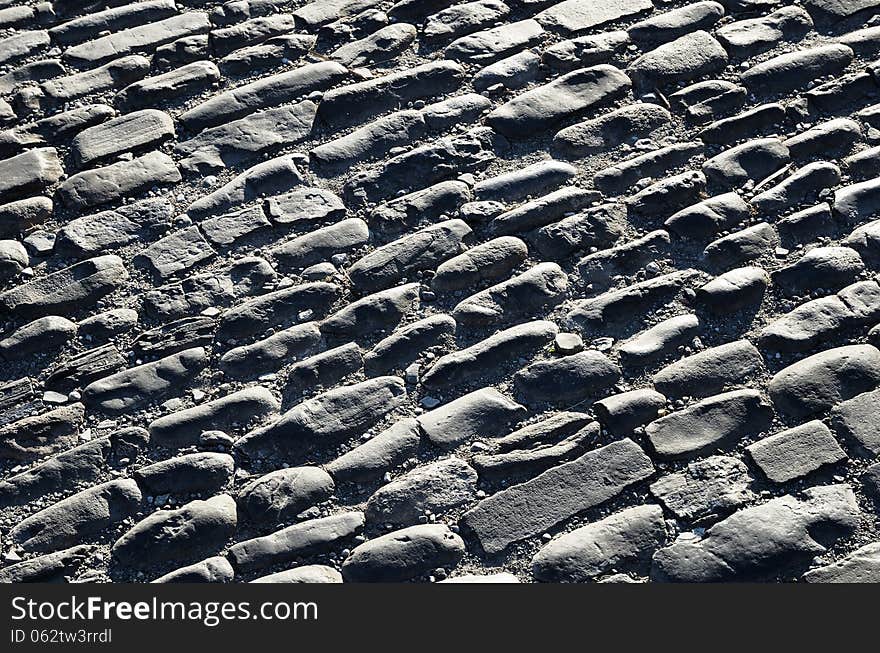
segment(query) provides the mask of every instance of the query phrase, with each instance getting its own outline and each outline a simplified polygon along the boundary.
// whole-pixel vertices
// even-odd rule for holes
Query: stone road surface
[[[0,0],[0,581],[423,582],[880,581],[880,0],[314,0],[55,0]]]

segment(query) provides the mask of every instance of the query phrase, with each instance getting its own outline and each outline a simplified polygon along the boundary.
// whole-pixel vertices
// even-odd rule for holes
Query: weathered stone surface
[[[490,224],[490,230],[497,234],[514,234],[547,225],[566,216],[575,211],[586,208],[600,198],[595,191],[590,191],[571,186],[566,186],[548,194],[528,202],[495,217]]]
[[[342,565],[343,578],[348,582],[399,582],[417,577],[439,567],[455,566],[465,552],[464,541],[444,524],[425,524],[405,528],[368,541],[356,547]]]
[[[712,456],[689,464],[682,471],[666,475],[653,483],[650,487],[650,491],[663,505],[680,519],[686,521],[692,521],[703,518],[725,515],[756,498],[756,494],[752,491],[753,481],[745,464],[735,458],[723,456]]]
[[[421,440],[421,433],[417,420],[413,418],[405,418],[329,463],[325,469],[338,482],[362,482],[379,478],[415,454]]]
[[[441,514],[460,507],[476,497],[477,472],[464,461],[453,456],[412,470],[380,488],[369,498],[365,510],[367,525],[375,527],[386,524],[401,526],[414,525],[427,514]]]
[[[161,20],[118,31],[66,49],[64,57],[74,65],[85,67],[100,64],[116,58],[140,52],[150,52],[160,46],[183,37],[208,32],[211,26],[208,14],[201,12],[187,12]]]
[[[142,467],[135,471],[134,477],[143,489],[153,495],[171,494],[177,495],[201,492],[212,494],[221,489],[232,476],[234,469],[234,459],[225,453],[200,452],[167,459]]]
[[[756,390],[735,390],[706,398],[683,409],[660,418],[649,424],[646,429],[647,437],[658,456],[668,459],[692,458],[702,454],[733,445],[746,436],[757,434],[769,428],[773,419],[773,411]]]
[[[858,394],[834,407],[830,414],[831,424],[836,434],[857,448],[861,453],[869,455],[880,455],[880,437],[875,426],[875,412],[880,406],[880,391],[870,391]]]
[[[875,583],[880,581],[880,542],[872,542],[848,554],[833,564],[815,568],[804,574],[803,580],[809,583]]]
[[[799,426],[762,439],[745,448],[751,457],[769,479],[777,483],[783,483],[806,476],[825,465],[833,464],[846,459],[846,455],[840,447],[828,428],[821,421],[815,420]]]
[[[522,418],[526,411],[524,407],[503,395],[493,388],[482,388],[418,416],[417,420],[420,428],[431,443],[445,449],[452,449],[465,442],[477,437],[495,434],[504,426]]]
[[[310,136],[318,105],[308,100],[299,103],[268,109],[206,129],[193,138],[176,144],[174,149],[177,154],[182,156],[179,165],[185,172],[205,174],[218,171],[227,167],[236,167],[254,159],[259,155],[270,150],[297,143]]]
[[[564,300],[568,286],[568,280],[562,269],[556,263],[540,263],[527,271],[510,279],[479,292],[461,301],[454,309],[452,314],[458,323],[469,325],[488,325],[512,321],[539,312],[542,308],[554,306]]]
[[[680,346],[689,343],[699,332],[701,322],[696,315],[686,314],[665,320],[647,330],[636,335],[622,344],[619,351],[623,363],[629,365],[644,365],[669,355]]]
[[[564,0],[537,14],[536,19],[547,28],[566,33],[576,33],[604,26],[625,19],[629,19],[651,11],[653,7],[651,0],[614,0],[597,4],[580,2],[579,0]]]
[[[341,573],[332,567],[324,565],[305,565],[303,566],[257,578],[249,582],[256,583],[283,583],[287,584],[292,583],[343,583],[343,578]]]
[[[134,514],[139,509],[142,495],[133,479],[119,479],[89,488],[48,507],[19,522],[9,533],[10,539],[27,551],[47,552],[80,544],[99,535],[104,530]]]
[[[729,386],[740,385],[763,371],[763,359],[757,349],[748,340],[740,340],[707,349],[691,356],[686,357],[667,366],[654,375],[652,379],[655,388],[666,396],[675,397],[687,396],[702,397],[717,393]]]
[[[440,182],[424,189],[395,198],[378,206],[370,211],[369,221],[375,229],[388,233],[396,233],[415,226],[424,220],[431,222],[440,221],[444,215],[454,215],[458,209],[472,199],[471,187],[464,183],[456,180]]]
[[[215,556],[193,564],[182,567],[156,578],[152,583],[215,583],[232,582],[234,575],[234,571],[228,560],[222,556]]]
[[[847,485],[831,485],[806,489],[800,496],[786,495],[759,505],[742,509],[708,530],[703,539],[696,542],[678,542],[655,553],[652,579],[664,581],[693,582],[708,582],[728,580],[746,580],[778,575],[791,566],[807,565],[812,558],[826,551],[826,547],[810,534],[822,529],[823,541],[832,541],[852,531],[858,522],[858,509],[853,492]]]
[[[94,482],[104,470],[106,458],[110,451],[110,441],[106,438],[100,438],[79,445],[55,455],[44,462],[26,471],[10,476],[0,483],[0,506],[5,507],[24,504],[39,498],[48,493],[61,491],[68,493],[79,484]]]
[[[149,423],[151,442],[159,446],[176,447],[196,444],[202,432],[210,430],[233,430],[234,425],[245,425],[250,422],[277,414],[281,404],[268,389],[259,386],[255,386],[233,392],[214,400],[160,417]]]
[[[157,198],[126,204],[114,209],[93,214],[71,220],[56,233],[55,251],[68,255],[80,257],[97,255],[133,242],[140,238],[147,240],[157,237],[166,230],[173,218],[173,206],[166,200]]]
[[[346,211],[345,206],[340,198],[328,190],[312,187],[295,190],[285,194],[270,198],[265,203],[265,212],[275,224],[308,227],[317,222],[332,221],[344,216]]]
[[[285,451],[309,441],[338,440],[361,433],[374,425],[386,415],[402,404],[407,396],[403,381],[397,377],[384,376],[328,391],[291,408],[275,422],[250,432],[235,443],[235,451],[241,454],[253,455],[270,450]]]
[[[757,182],[766,178],[789,163],[789,151],[783,142],[775,138],[765,139],[755,139],[728,149],[709,159],[703,164],[702,169],[711,182],[727,188],[735,188],[751,179]]]
[[[65,582],[66,578],[74,574],[90,556],[96,547],[89,545],[79,545],[64,550],[39,556],[6,566],[0,570],[0,583],[50,583]]]
[[[442,386],[469,380],[477,377],[505,362],[517,357],[533,353],[549,343],[556,335],[558,328],[554,323],[545,321],[534,321],[505,329],[471,346],[440,357],[422,378],[422,383],[426,386]]]
[[[627,487],[652,475],[654,470],[650,460],[633,440],[625,439],[587,453],[575,460],[553,468],[526,482],[500,491],[486,499],[461,517],[461,526],[475,536],[485,552],[491,554],[499,553],[512,543],[535,536],[584,510],[601,504],[620,493]]]
[[[218,552],[234,532],[237,524],[236,504],[229,495],[221,494],[206,500],[195,500],[177,509],[157,511],[136,524],[113,544],[111,553],[115,561],[128,568],[142,568],[162,565],[166,563],[196,560]]]
[[[737,311],[747,307],[755,308],[762,302],[766,289],[770,283],[770,276],[760,267],[746,267],[735,269],[720,275],[697,290],[697,299],[711,310],[717,313],[727,313]]]
[[[326,517],[300,522],[265,536],[239,542],[230,547],[228,554],[235,568],[242,571],[251,571],[261,569],[332,549],[337,545],[352,539],[362,531],[364,523],[364,516],[362,512],[347,512]]]
[[[255,81],[215,95],[182,114],[179,118],[187,128],[195,131],[223,124],[262,109],[268,109],[309,94],[310,92],[325,90],[346,75],[346,69],[338,63],[326,61],[302,66],[293,70],[262,78]]]
[[[326,499],[333,493],[335,486],[333,479],[324,471],[316,467],[294,467],[274,471],[253,480],[241,488],[238,497],[238,505],[243,517],[259,524],[272,525],[292,520],[304,510]]]
[[[147,109],[127,114],[81,131],[73,140],[71,145],[73,157],[80,167],[87,166],[97,161],[115,157],[122,153],[155,145],[175,136],[173,121],[167,113],[152,109]]]
[[[176,390],[197,375],[208,362],[204,348],[192,348],[156,361],[136,366],[91,383],[83,389],[83,399],[85,403],[110,414],[124,413],[139,408],[149,402],[154,401]]]
[[[173,232],[150,245],[139,253],[134,259],[135,263],[148,266],[158,278],[163,279],[190,269],[199,263],[213,257],[217,254],[204,237],[198,227],[193,225],[179,231]]]
[[[616,68],[607,64],[568,73],[545,85],[523,93],[492,112],[487,119],[488,124],[507,137],[524,137],[547,129],[562,120],[578,116],[627,94],[630,87],[629,78]]]
[[[223,314],[217,335],[218,340],[227,341],[256,333],[263,332],[270,327],[274,328],[287,323],[298,321],[300,313],[307,311],[317,314],[324,314],[340,292],[339,286],[325,282],[313,282],[295,285],[258,296],[240,303]]]
[[[472,230],[464,221],[456,219],[447,221],[428,227],[378,248],[353,263],[347,270],[348,275],[355,287],[364,292],[375,292],[407,278],[418,271],[435,267],[441,262],[458,254],[464,250]]]
[[[532,18],[520,21],[504,24],[493,28],[464,36],[452,42],[443,52],[448,59],[464,63],[485,65],[504,58],[539,42],[544,38],[544,31],[540,24]]]
[[[445,60],[418,65],[412,68],[373,79],[332,89],[325,93],[319,109],[318,120],[334,126],[348,124],[356,120],[362,120],[405,105],[416,100],[452,92],[459,88],[464,78],[464,70],[459,63]]]
[[[727,66],[728,54],[718,41],[707,32],[701,30],[697,30],[658,47],[643,55],[629,65],[627,72],[636,87],[645,90],[666,86],[678,82],[686,81],[723,70]]]
[[[57,196],[63,204],[71,208],[81,210],[89,208],[139,194],[156,185],[175,183],[181,181],[182,177],[173,160],[162,152],[155,151],[137,158],[78,173],[65,180],[56,191]]]
[[[665,543],[666,533],[662,510],[657,505],[647,505],[627,509],[563,535],[544,546],[532,559],[531,567],[533,575],[540,581],[559,582],[584,582],[618,569],[645,567],[654,552]]]
[[[291,156],[284,155],[253,166],[234,178],[219,189],[193,202],[186,210],[189,216],[197,218],[204,217],[228,210],[262,196],[284,192],[304,181]]]
[[[695,270],[684,270],[652,278],[618,290],[611,290],[593,298],[575,301],[573,310],[568,313],[567,320],[574,325],[593,328],[612,322],[628,321],[632,323],[635,315],[648,312],[652,306],[664,299],[668,300],[675,296],[685,283],[697,275]]]
[[[395,369],[400,370],[404,369],[423,352],[432,347],[446,344],[455,333],[457,325],[453,317],[443,314],[428,317],[405,326],[395,331],[375,345],[364,357],[363,361],[366,370],[370,373],[385,373]]]
[[[0,294],[0,306],[9,311],[15,312],[27,317],[35,317],[55,313],[73,313],[92,305],[127,280],[128,274],[120,258],[113,255],[106,255],[90,259],[61,270],[25,283]]]
[[[61,347],[73,338],[77,331],[76,324],[65,318],[58,316],[47,316],[28,323],[20,327],[10,335],[0,340],[0,358],[7,360],[14,360],[33,355],[38,352],[50,351]]]
[[[577,402],[606,391],[620,379],[620,369],[602,353],[591,350],[562,357],[536,362],[517,372],[513,378],[515,390],[518,396],[527,402],[544,401],[559,403]]]
[[[777,94],[790,92],[803,88],[812,80],[829,75],[838,75],[849,65],[853,58],[853,51],[847,46],[840,44],[831,44],[780,55],[751,67],[741,75],[741,81],[751,92],[761,94]]]
[[[56,149],[51,147],[34,149],[14,157],[0,161],[0,200],[5,202],[25,197],[31,193],[38,193],[57,182],[65,172],[63,168]]]
[[[411,283],[375,293],[354,301],[320,323],[322,333],[338,338],[375,337],[376,333],[391,330],[415,310],[419,302],[419,284]]]
[[[700,142],[678,143],[642,154],[636,155],[621,162],[608,166],[597,173],[594,177],[596,187],[607,195],[620,195],[631,189],[636,183],[643,179],[653,177],[661,177],[671,169],[683,166],[693,157],[703,153],[704,147]]]
[[[873,389],[880,383],[880,351],[870,345],[851,345],[826,350],[808,357],[783,369],[772,378],[767,389],[777,410],[786,418],[796,420],[829,410],[836,404]]]
[[[772,49],[782,41],[799,41],[812,29],[813,22],[808,13],[800,7],[790,6],[781,8],[769,14],[727,24],[717,30],[717,37],[731,55],[742,58],[758,55]]]
[[[667,110],[657,105],[649,103],[636,103],[621,108],[561,130],[554,136],[553,147],[567,157],[582,157],[643,138],[647,138],[671,121],[671,116]]]
[[[834,290],[853,282],[864,269],[864,264],[856,251],[847,247],[817,247],[810,250],[794,264],[779,269],[771,275],[774,285],[786,294],[799,294],[819,287]]]

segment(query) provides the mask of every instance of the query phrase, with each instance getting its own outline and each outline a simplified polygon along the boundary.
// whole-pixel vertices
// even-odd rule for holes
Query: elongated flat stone
[[[511,544],[540,534],[582,511],[599,505],[618,494],[627,487],[651,476],[655,472],[652,463],[639,446],[631,440],[625,439],[589,452],[575,460],[550,469],[527,482],[507,488],[483,500],[473,509],[463,515],[460,522],[463,528],[473,533],[486,553],[492,554],[500,553]]]
[[[64,181],[57,190],[57,196],[65,206],[81,210],[107,203],[141,193],[155,185],[172,184],[181,181],[182,177],[173,160],[162,152],[155,151],[129,161],[123,161],[73,175]]]
[[[300,103],[266,110],[203,131],[193,138],[175,145],[175,152],[183,157],[179,163],[184,171],[204,174],[217,171],[226,167],[234,167],[253,159],[263,152],[299,142],[310,135],[317,108],[313,102],[305,101]]]
[[[162,238],[149,246],[135,257],[135,263],[147,265],[157,277],[164,279],[177,273],[191,268],[198,263],[213,257],[216,253],[196,226],[192,226],[172,233]]]
[[[0,429],[0,458],[25,461],[30,461],[62,451],[71,447],[76,443],[84,416],[84,406],[79,403],[68,405],[41,414],[23,418],[7,424]]]
[[[211,430],[231,430],[234,423],[243,428],[250,422],[276,414],[281,405],[268,389],[256,386],[237,391],[214,400],[161,417],[152,421],[148,428],[152,442],[161,446],[181,446],[197,444],[201,432]]]
[[[75,137],[71,145],[73,155],[79,166],[86,166],[96,161],[114,157],[122,153],[145,147],[156,145],[169,138],[174,138],[175,134],[173,122],[170,116],[162,111],[148,109],[131,113],[84,130]]]
[[[689,458],[734,444],[743,437],[764,431],[772,424],[773,411],[756,390],[736,390],[709,397],[682,410],[660,418],[648,425],[646,429],[647,436],[658,455],[666,459]]]
[[[554,323],[546,321],[534,321],[505,329],[471,346],[440,357],[422,377],[422,382],[426,387],[447,385],[467,381],[485,374],[487,369],[497,369],[498,366],[518,357],[534,353],[552,340],[558,331],[558,327]]]
[[[405,400],[406,392],[403,381],[397,377],[385,376],[331,390],[299,404],[283,414],[279,420],[267,426],[252,431],[235,443],[235,450],[247,456],[269,451],[284,452],[310,441],[339,440],[348,436],[364,432]]]
[[[211,24],[208,15],[202,12],[189,12],[123,30],[66,49],[64,57],[75,65],[83,67],[100,64],[122,56],[144,52],[151,52],[160,46],[190,35],[205,33],[210,30]]]
[[[63,168],[56,149],[51,147],[34,149],[14,157],[0,161],[0,200],[5,201],[14,200],[32,193],[38,193],[59,180],[64,173]]]
[[[366,292],[380,290],[420,270],[433,268],[445,260],[462,252],[471,233],[471,229],[464,221],[455,219],[443,222],[418,231],[377,249],[358,260],[348,270],[348,275],[355,287]]]
[[[611,0],[596,3],[577,0],[564,0],[537,14],[536,19],[547,28],[566,33],[577,33],[611,24],[622,20],[634,18],[642,14],[649,12],[654,8],[651,0]]]
[[[133,479],[118,479],[85,490],[48,507],[18,523],[9,534],[10,538],[26,551],[47,552],[79,544],[98,535],[106,529],[132,515],[138,510],[142,497],[141,492]]]
[[[487,118],[488,124],[507,137],[523,137],[548,129],[560,121],[578,116],[621,97],[629,91],[631,83],[628,77],[619,70],[609,65],[601,65],[568,73],[545,85],[519,95],[491,113]]]
[[[140,365],[117,373],[89,384],[83,391],[83,398],[85,403],[111,414],[124,413],[139,408],[147,403],[158,399],[177,389],[196,376],[207,364],[207,356],[204,348],[193,348],[155,361]]]
[[[223,124],[231,120],[237,119],[261,109],[271,108],[309,94],[314,91],[323,91],[337,82],[346,74],[346,69],[336,62],[322,62],[302,66],[293,70],[262,78],[214,96],[180,115],[179,120],[188,128],[194,131]]]
[[[140,238],[151,240],[157,237],[166,229],[174,214],[172,205],[164,199],[148,199],[140,202],[123,205],[117,209],[105,211],[75,219],[67,223],[56,235],[55,250],[62,253],[79,257],[91,256],[123,246]]]
[[[228,494],[221,494],[204,501],[198,500],[192,501],[177,509],[156,511],[138,523],[119,538],[112,546],[111,554],[116,562],[128,568],[140,568],[171,563],[191,562],[219,552],[225,545],[227,540],[235,531],[237,523],[237,513],[235,501]],[[144,555],[143,551],[151,551],[149,556]]]
[[[127,111],[153,106],[165,101],[178,101],[189,95],[207,88],[220,79],[220,72],[215,64],[209,61],[196,61],[168,72],[138,81],[123,88],[116,96],[116,102],[119,107]]]
[[[91,305],[126,281],[128,274],[120,258],[112,254],[89,259],[54,273],[33,280],[0,294],[0,305],[7,310],[29,317],[36,317],[56,313],[65,314],[78,311]]]
[[[348,512],[300,522],[265,536],[239,542],[230,547],[228,555],[236,569],[247,572],[280,564],[302,557],[330,550],[337,545],[351,540],[363,530],[365,515],[361,512]]]

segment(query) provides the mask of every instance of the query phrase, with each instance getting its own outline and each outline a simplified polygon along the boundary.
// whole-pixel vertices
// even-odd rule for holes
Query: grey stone
[[[602,65],[575,71],[562,76],[546,85],[525,92],[493,111],[487,118],[488,124],[506,137],[525,137],[539,131],[544,131],[563,120],[581,115],[625,95],[630,90],[630,79],[618,69],[608,65]]]
[[[758,391],[749,389],[731,391],[706,398],[683,409],[660,418],[649,424],[646,429],[647,437],[659,457],[666,459],[690,458],[736,444],[744,437],[762,432],[769,428],[773,419],[773,410],[763,399]]]
[[[550,469],[527,482],[504,489],[482,501],[473,509],[464,514],[460,521],[461,526],[474,535],[484,551],[490,555],[502,552],[511,544],[534,536],[585,510],[599,505],[619,494],[627,487],[647,478],[655,472],[650,460],[638,445],[626,438],[589,452],[575,460]]]
[[[250,481],[241,488],[238,497],[238,505],[243,517],[261,526],[272,525],[289,521],[308,508],[329,498],[335,490],[334,480],[321,468],[304,466],[277,470]]]
[[[450,530],[448,526],[439,524],[423,524],[402,529],[370,540],[356,547],[342,564],[342,575],[346,582],[399,582],[417,577],[439,567],[455,566],[464,554],[465,546],[461,538]]]
[[[284,452],[308,442],[336,441],[363,433],[404,402],[407,396],[403,381],[397,377],[385,376],[334,389],[298,404],[283,414],[280,419],[264,427],[253,430],[236,442],[234,449],[237,453],[251,456],[269,450]]]
[[[131,479],[118,479],[86,489],[46,508],[20,521],[9,533],[9,538],[25,550],[31,552],[47,552],[80,544],[99,535],[105,530],[131,516],[139,509],[142,496],[135,481]]]
[[[497,433],[505,425],[521,419],[527,411],[524,407],[503,395],[493,388],[482,388],[422,414],[417,417],[418,424],[428,440],[435,445],[444,449],[452,449],[463,443],[486,434]]]
[[[747,447],[747,451],[755,463],[770,480],[776,483],[783,483],[806,476],[824,466],[840,462],[847,458],[828,428],[821,421],[816,420],[762,439]]]
[[[535,321],[510,327],[468,347],[440,357],[421,379],[422,384],[427,387],[448,385],[473,379],[485,374],[487,370],[496,369],[498,365],[524,355],[532,354],[551,342],[559,329],[554,323],[545,321]]]
[[[712,456],[689,464],[681,471],[666,475],[651,484],[650,491],[663,505],[680,519],[689,522],[701,519],[725,515],[755,499],[756,495],[752,489],[754,482],[745,464],[736,458],[724,456]]]
[[[368,526],[375,528],[385,524],[400,526],[414,525],[428,513],[441,514],[460,507],[476,497],[477,472],[464,461],[455,457],[449,457],[414,469],[378,489],[367,501],[365,514]]]
[[[834,405],[852,398],[859,394],[872,390],[880,383],[880,351],[870,345],[849,345],[826,350],[808,357],[784,368],[771,379],[768,388],[769,394],[777,410],[785,417],[794,421],[831,409]]]
[[[193,348],[155,361],[142,364],[95,381],[85,387],[82,394],[85,403],[107,413],[114,414],[124,413],[139,408],[149,402],[157,400],[178,389],[197,375],[208,362],[204,348]]]
[[[585,582],[614,570],[644,567],[650,562],[652,554],[665,543],[666,533],[662,510],[655,504],[626,509],[558,537],[540,549],[531,562],[532,573],[539,581],[564,582]]]
[[[111,547],[111,554],[116,562],[127,568],[146,568],[174,562],[178,563],[196,560],[219,552],[236,529],[237,521],[236,503],[228,494],[221,494],[206,500],[195,500],[176,509],[156,511],[138,523],[120,537]]]

